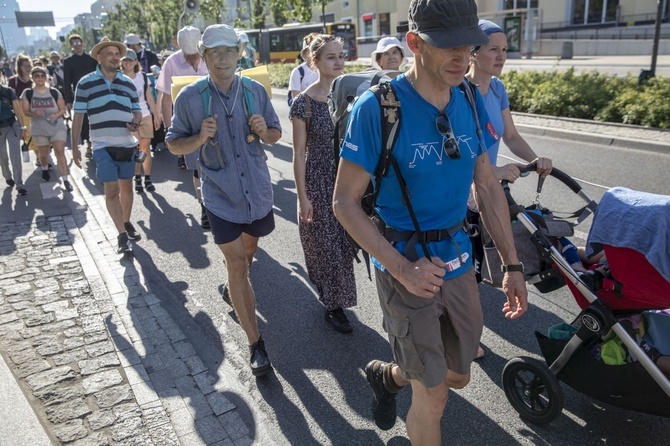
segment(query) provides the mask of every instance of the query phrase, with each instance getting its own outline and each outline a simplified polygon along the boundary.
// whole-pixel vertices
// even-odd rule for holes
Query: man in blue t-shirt
[[[476,108],[483,134],[478,138],[474,115],[466,96],[459,88],[467,68],[471,47],[488,42],[486,34],[479,29],[475,0],[411,0],[409,12],[409,31],[406,36],[407,47],[415,54],[414,67],[391,82],[402,113],[399,135],[392,152],[407,186],[411,204],[429,252],[425,253],[416,239],[416,231],[407,207],[404,203],[397,176],[392,167],[382,180],[377,201],[377,212],[386,227],[383,236],[361,209],[360,200],[377,165],[381,151],[381,119],[380,106],[375,96],[367,91],[353,106],[343,146],[334,197],[334,208],[338,219],[359,244],[372,255],[379,298],[384,316],[383,323],[394,351],[395,363],[372,360],[365,368],[367,378],[374,392],[373,416],[379,428],[390,429],[396,421],[395,395],[405,384],[411,384],[413,395],[407,421],[407,430],[412,444],[440,445],[440,421],[450,388],[462,388],[468,383],[471,363],[476,354],[483,321],[477,286],[471,263],[471,246],[464,223],[470,187],[474,179],[479,207],[498,249],[506,269],[504,288],[507,298],[503,311],[507,318],[517,318],[527,310],[527,292],[512,236],[509,214],[503,192],[494,174],[486,151],[498,137],[490,123],[480,96],[476,93]],[[407,243],[408,233],[415,237]]]

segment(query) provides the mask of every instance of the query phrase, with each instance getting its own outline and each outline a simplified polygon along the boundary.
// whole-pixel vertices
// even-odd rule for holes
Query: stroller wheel
[[[516,357],[507,362],[503,370],[503,388],[508,399],[516,411],[520,414],[521,418],[536,424],[546,424],[552,421],[561,413],[563,406],[563,396],[559,381],[552,373],[546,365],[535,359],[527,357]]]

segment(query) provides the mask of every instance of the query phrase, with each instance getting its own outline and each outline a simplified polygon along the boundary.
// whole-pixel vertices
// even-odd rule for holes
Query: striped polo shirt
[[[135,147],[138,143],[126,126],[133,118],[133,113],[141,111],[137,92],[132,80],[118,71],[112,83],[103,75],[99,65],[95,71],[83,77],[76,86],[75,97],[73,107],[74,113],[85,113],[89,115],[91,145],[93,150],[97,150],[107,147]]]

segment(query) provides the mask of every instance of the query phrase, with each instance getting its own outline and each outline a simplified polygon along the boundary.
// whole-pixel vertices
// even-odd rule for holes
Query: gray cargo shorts
[[[419,381],[427,388],[435,387],[446,379],[448,370],[464,375],[469,374],[471,364],[475,357],[483,327],[483,316],[474,271],[471,267],[467,272],[455,278],[446,280],[433,299],[422,298],[409,293],[405,287],[388,273],[375,271],[377,290],[383,314],[383,325],[388,337],[396,362],[400,367],[406,379]]]

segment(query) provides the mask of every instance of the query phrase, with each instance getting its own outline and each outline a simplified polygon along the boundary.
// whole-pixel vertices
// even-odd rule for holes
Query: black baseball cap
[[[432,46],[445,49],[463,46],[479,46],[488,44],[488,37],[485,32],[480,29],[478,25],[477,7],[474,0],[411,0],[408,17],[409,31],[417,34],[425,41]]]

